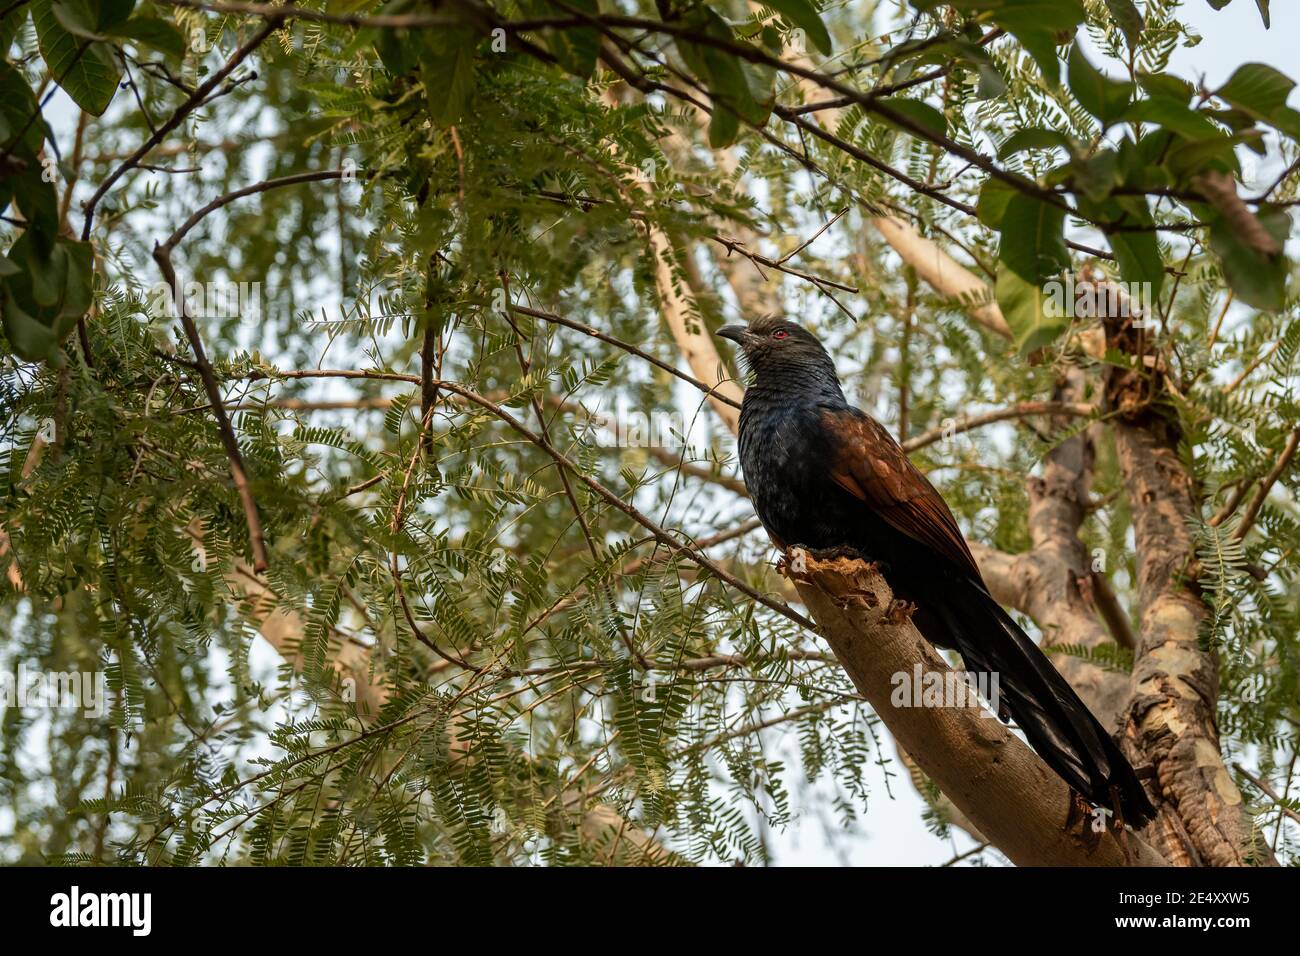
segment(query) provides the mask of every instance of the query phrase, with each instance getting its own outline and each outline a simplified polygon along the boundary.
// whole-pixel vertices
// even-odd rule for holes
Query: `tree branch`
[[[872,565],[843,558],[824,561],[803,554],[806,573],[794,574],[786,563],[784,573],[791,577],[827,641],[861,693],[913,759],[994,846],[1017,865],[1158,866],[1166,862],[1134,832],[1092,832],[1092,815],[1077,795],[1005,726],[976,707],[895,707],[891,699],[895,674],[912,675],[917,666],[945,681],[951,670],[895,604],[888,584]]]

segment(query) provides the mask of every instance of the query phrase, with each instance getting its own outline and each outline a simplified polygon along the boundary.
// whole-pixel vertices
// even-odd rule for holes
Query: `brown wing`
[[[912,463],[890,434],[873,419],[853,409],[838,411],[828,409],[823,412],[823,423],[832,443],[832,476],[836,483],[860,499],[892,527],[934,550],[960,568],[968,569],[976,580],[980,580],[978,568],[952,513],[938,492]]]

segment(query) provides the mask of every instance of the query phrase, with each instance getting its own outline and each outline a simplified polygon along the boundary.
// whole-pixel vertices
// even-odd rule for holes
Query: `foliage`
[[[706,330],[739,313],[745,270],[762,272],[767,303],[812,324],[833,348],[851,398],[908,436],[985,409],[1049,397],[1059,371],[1100,365],[1078,347],[1086,318],[1053,312],[1045,287],[1085,264],[1149,293],[1149,318],[1205,513],[1194,517],[1212,645],[1223,666],[1220,720],[1227,750],[1250,755],[1262,776],[1290,782],[1300,695],[1296,467],[1278,475],[1249,535],[1209,520],[1237,488],[1260,489],[1296,427],[1300,323],[1290,257],[1300,113],[1287,105],[1292,79],[1248,62],[1213,91],[1168,71],[1172,50],[1196,44],[1174,0],[917,0],[904,4],[676,0],[310,1],[291,9],[181,0],[34,0],[5,7],[0,95],[0,300],[4,337],[0,609],[6,666],[105,673],[112,703],[104,715],[8,707],[0,724],[0,860],[32,862],[355,864],[765,861],[767,828],[786,828],[814,801],[850,827],[880,798],[870,767],[895,758],[845,675],[813,636],[753,596],[779,594],[771,548],[733,488],[734,446],[698,390],[615,343],[629,343],[676,368],[663,272]],[[1025,479],[1050,447],[1049,429],[1022,422],[962,433],[916,453],[973,538],[1013,552],[1027,547]],[[985,278],[1013,332],[1013,347],[901,265],[870,223],[884,211],[907,220]],[[1086,541],[1106,551],[1124,610],[1136,612],[1131,515],[1109,446],[1101,444]],[[154,248],[206,203],[244,187],[324,169],[332,178],[259,189],[203,216],[175,247],[181,303],[160,295]],[[267,543],[268,569],[253,592],[254,533],[203,378],[209,358]],[[690,543],[730,532],[707,549],[753,593],[729,586],[690,557]],[[301,624],[277,657],[259,635],[268,618]],[[635,415],[670,424],[649,448],[625,439]],[[1271,803],[1260,810],[1293,859],[1296,835]],[[1121,671],[1132,663],[1118,648],[1080,655]],[[1254,153],[1269,175],[1247,184],[1241,157]],[[357,687],[382,688],[382,707],[367,714]],[[213,286],[252,292],[213,309]],[[747,235],[766,266],[725,245]],[[206,358],[178,319],[194,318]]]

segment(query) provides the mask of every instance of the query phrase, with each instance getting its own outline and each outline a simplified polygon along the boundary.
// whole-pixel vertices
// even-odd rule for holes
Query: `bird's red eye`
[[[772,333],[772,339],[782,340],[788,337],[788,331],[784,330],[777,330]]]

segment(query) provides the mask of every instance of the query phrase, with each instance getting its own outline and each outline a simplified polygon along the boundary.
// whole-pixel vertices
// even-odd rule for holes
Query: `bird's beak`
[[[748,326],[740,324],[733,324],[724,326],[718,329],[715,334],[719,337],[731,340],[739,344],[743,345],[744,336],[748,333]]]

